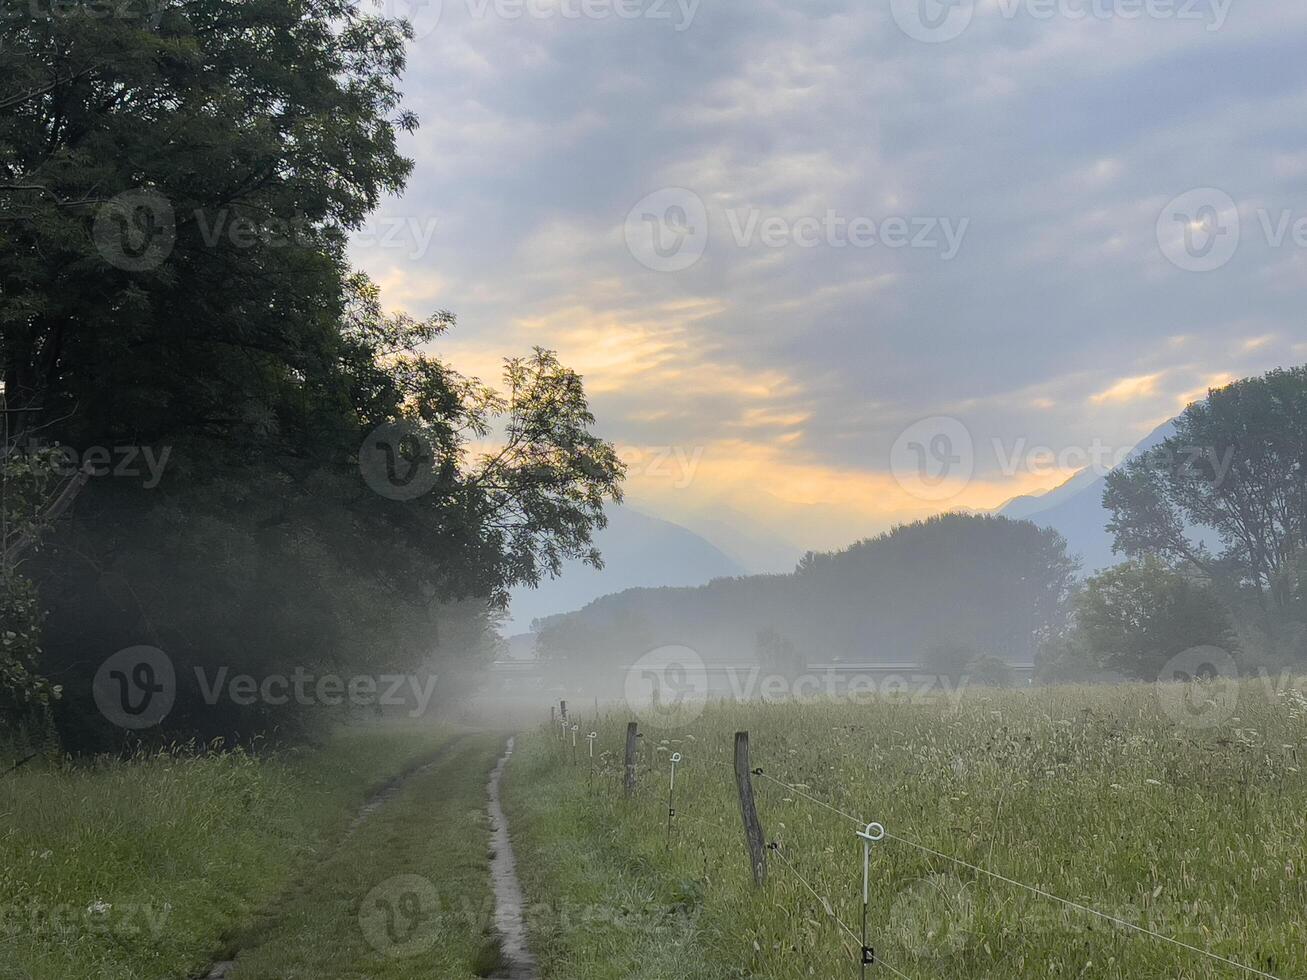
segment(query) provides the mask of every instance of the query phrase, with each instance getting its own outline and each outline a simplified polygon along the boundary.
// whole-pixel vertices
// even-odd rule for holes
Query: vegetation
[[[394,798],[369,817],[342,846],[325,856],[292,893],[231,942],[240,952],[232,980],[281,980],[293,976],[367,977],[371,980],[415,980],[434,977],[467,979],[491,975],[499,956],[488,870],[489,829],[484,804],[486,774],[504,746],[499,736],[481,734],[462,739],[431,770],[420,772],[405,784]]]
[[[1176,421],[1174,435],[1109,475],[1104,501],[1112,516],[1109,526],[1119,551],[1131,556],[1152,555],[1212,582],[1247,629],[1259,628],[1264,652],[1273,662],[1307,659],[1307,618],[1303,614],[1302,572],[1307,538],[1307,366],[1237,381],[1188,406]]]
[[[594,687],[596,663],[629,664],[652,647],[675,643],[694,647],[706,661],[738,661],[753,655],[787,673],[794,662],[925,662],[934,650],[951,650],[960,667],[985,654],[1009,660],[1033,660],[1041,635],[1063,623],[1076,567],[1059,535],[1028,523],[987,516],[948,514],[901,527],[833,554],[807,554],[793,574],[718,580],[698,589],[638,589],[601,599],[577,613],[553,617],[539,624],[539,646],[577,685]]]
[[[40,631],[43,614],[36,588],[23,569],[23,558],[39,547],[41,536],[81,485],[75,476],[59,489],[54,455],[48,452],[18,453],[8,435],[7,424],[0,418],[6,433],[0,444],[0,583],[0,761],[22,748],[49,748],[52,738],[50,709],[62,689],[38,673],[41,658]],[[0,394],[0,411],[6,407]]]
[[[849,704],[714,705],[692,722],[644,732],[638,795],[628,802],[620,791],[625,715],[580,720],[600,733],[595,771],[573,764],[552,730],[524,738],[509,770],[510,817],[534,857],[524,877],[535,911],[545,977],[756,977],[777,980],[855,975],[858,947],[833,923],[828,911],[857,931],[861,918],[861,847],[856,824],[804,798],[803,793],[919,844],[1279,977],[1307,972],[1307,953],[1297,938],[1307,926],[1307,777],[1299,763],[1307,744],[1307,702],[1298,683],[1244,682],[1223,725],[1200,729],[1179,723],[1170,689],[1144,685],[1043,687],[1021,692],[972,687],[958,705],[889,698],[869,707]],[[1239,972],[1189,951],[1086,915],[891,839],[872,849],[870,941],[888,965],[910,977],[1155,977],[1218,978]],[[763,829],[794,869],[772,853],[766,887],[752,886],[730,760],[735,730],[751,730],[753,764],[797,791],[754,777]],[[667,844],[668,757],[680,751],[672,844]],[[820,899],[807,892],[795,870],[814,886]]]
[[[23,769],[0,780],[0,975],[3,980],[64,980],[69,977],[178,977],[195,975],[243,933],[250,918],[278,898],[341,840],[362,803],[392,777],[433,756],[449,736],[430,730],[362,728],[341,731],[324,745],[262,757],[238,751],[196,753],[191,745],[123,760]]]
[[[1212,590],[1202,582],[1170,569],[1160,558],[1151,555],[1109,569],[1089,579],[1074,597],[1071,635],[1061,638],[1062,649],[1083,650],[1094,666],[1137,680],[1157,680],[1168,661],[1190,649],[1213,646],[1229,651],[1235,647],[1235,633],[1226,610]]]
[[[567,557],[599,563],[590,538],[604,523],[603,502],[619,498],[622,467],[610,445],[595,437],[581,379],[545,350],[506,360],[501,390],[461,376],[431,352],[455,318],[444,310],[425,318],[387,314],[376,286],[348,268],[344,243],[384,194],[400,192],[410,171],[396,140],[417,125],[398,92],[410,27],[348,0],[126,0],[109,16],[74,5],[54,16],[32,7],[0,22],[0,372],[15,452],[30,455],[54,448],[96,474],[26,569],[46,612],[37,673],[64,686],[56,717],[65,746],[89,750],[122,744],[122,734],[94,711],[90,683],[97,666],[119,649],[144,644],[163,650],[176,668],[179,690],[162,732],[233,737],[304,728],[299,706],[207,704],[196,683],[195,668],[264,675],[301,668],[344,673],[436,667],[445,679],[491,653],[495,618],[511,587],[557,573]],[[37,611],[23,581],[9,575],[3,629],[24,636],[24,652],[5,661],[30,673]]]

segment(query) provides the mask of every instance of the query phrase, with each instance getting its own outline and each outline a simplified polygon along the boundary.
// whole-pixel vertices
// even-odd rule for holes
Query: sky
[[[422,127],[402,145],[417,165],[403,197],[387,200],[352,243],[353,259],[381,284],[386,305],[418,315],[448,308],[459,320],[435,351],[461,371],[494,381],[503,357],[548,346],[584,376],[599,428],[629,462],[628,502],[650,514],[688,524],[720,516],[804,548],[831,548],[946,508],[991,509],[1014,495],[1053,488],[1084,465],[1105,466],[1210,386],[1307,359],[1303,296],[1307,260],[1307,4],[1292,0],[384,0],[386,9],[415,23],[404,92]]]

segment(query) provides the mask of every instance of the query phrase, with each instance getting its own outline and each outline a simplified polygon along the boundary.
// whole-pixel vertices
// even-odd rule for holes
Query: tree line
[[[620,500],[623,469],[611,445],[597,437],[581,379],[546,349],[508,358],[494,386],[460,374],[434,353],[456,317],[443,309],[423,318],[387,311],[378,286],[348,264],[347,240],[385,195],[400,194],[414,167],[398,145],[418,124],[399,91],[411,26],[348,0],[125,0],[115,4],[32,5],[0,17],[0,372],[3,386],[3,559],[0,563],[0,740],[56,741],[79,750],[118,745],[124,735],[96,711],[90,687],[98,665],[118,650],[142,643],[163,651],[178,667],[177,704],[159,731],[204,737],[300,730],[308,716],[261,704],[215,708],[200,699],[190,668],[206,666],[260,674],[303,667],[343,672],[432,668],[451,697],[462,673],[489,655],[508,589],[557,573],[566,559],[601,560],[591,544],[606,502]]]
[[[835,553],[806,555],[792,574],[718,580],[697,589],[637,589],[598,600],[577,613],[549,618],[535,625],[542,655],[576,680],[593,677],[596,664],[632,664],[650,648],[681,644],[695,648],[708,662],[750,659],[790,673],[821,661],[913,663],[938,672],[1004,679],[1003,664],[1035,661],[1041,680],[1158,679],[1181,659],[1175,674],[1301,667],[1307,658],[1307,370],[1301,366],[1235,382],[1188,406],[1175,422],[1175,434],[1111,472],[1103,498],[1119,564],[1085,580],[1061,535],[1024,522],[958,512],[907,525]]]

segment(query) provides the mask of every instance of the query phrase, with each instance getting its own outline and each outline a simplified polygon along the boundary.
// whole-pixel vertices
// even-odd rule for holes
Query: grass
[[[512,830],[519,877],[528,900],[527,923],[531,943],[544,976],[570,980],[709,980],[722,976],[703,962],[696,919],[698,883],[667,866],[647,847],[651,842],[608,786],[601,790],[569,766],[559,766],[558,742],[547,735],[525,739],[529,748],[521,760],[515,753],[505,781],[504,806]],[[631,835],[642,837],[636,849],[627,844]],[[657,821],[656,811],[645,808],[650,820]],[[614,783],[613,773],[604,772],[603,780]]]
[[[574,765],[550,729],[522,738],[507,781],[510,819],[528,857],[522,876],[531,901],[553,910],[537,931],[545,980],[666,977],[855,977],[858,950],[785,864],[772,855],[767,886],[757,891],[750,878],[730,760],[735,730],[750,730],[754,766],[808,794],[910,840],[1282,978],[1307,976],[1307,784],[1298,759],[1307,746],[1307,700],[1273,695],[1253,681],[1243,688],[1237,716],[1213,730],[1180,727],[1162,710],[1153,686],[1073,687],[1011,691],[972,689],[957,703],[913,704],[907,697],[870,704],[715,705],[686,725],[646,730],[639,792],[631,802],[621,798],[619,757],[627,715],[580,722],[600,733],[596,771]],[[1078,912],[893,841],[875,847],[869,921],[872,943],[890,966],[915,978],[1219,978],[1250,974]],[[857,930],[861,917],[861,846],[854,823],[762,778],[754,778],[765,832],[843,921]],[[677,824],[671,848],[666,845],[667,757],[676,750],[686,757],[678,772]],[[577,925],[578,908],[598,925]]]
[[[475,735],[463,739],[429,771],[418,774],[366,821],[263,920],[239,938],[240,953],[232,980],[317,980],[321,978],[367,978],[371,980],[467,980],[490,975],[499,967],[499,945],[492,928],[494,906],[488,876],[489,826],[484,804],[487,776],[503,746],[499,736]]]
[[[65,980],[69,977],[146,978],[185,977],[203,968],[232,941],[239,927],[284,892],[290,881],[342,836],[364,800],[387,780],[431,755],[449,735],[434,730],[357,727],[339,731],[322,746],[255,757],[241,752],[200,754],[182,749],[161,755],[34,770],[27,767],[0,781],[0,977],[4,980]]]

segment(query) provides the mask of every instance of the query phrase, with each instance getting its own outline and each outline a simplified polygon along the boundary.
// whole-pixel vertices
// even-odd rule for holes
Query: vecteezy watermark
[[[143,477],[142,488],[153,489],[159,485],[173,448],[167,445],[161,449],[147,446],[116,446],[112,447],[92,446],[80,452],[70,447],[60,446],[53,467],[54,474],[68,479],[83,471],[93,478],[108,477],[134,479]]]
[[[864,249],[876,247],[933,251],[947,262],[959,253],[970,225],[970,218],[894,215],[879,217],[845,214],[829,208],[824,213],[798,216],[770,213],[756,207],[724,209],[717,223],[711,220],[701,196],[686,188],[670,186],[647,195],[628,211],[624,225],[624,238],[631,255],[644,266],[657,272],[675,272],[690,268],[707,252],[712,224],[728,229],[730,242],[735,248]]]
[[[755,243],[767,248],[868,248],[879,246],[894,250],[907,248],[937,252],[943,262],[953,259],[961,249],[971,219],[965,217],[955,220],[949,217],[893,215],[879,219],[868,216],[850,216],[828,208],[823,214],[794,217],[763,214],[758,208],[725,210],[725,214],[734,244],[742,249],[752,247]]]
[[[158,726],[171,711],[175,703],[177,691],[176,673],[172,661],[163,651],[151,646],[139,645],[118,651],[102,663],[93,680],[93,698],[102,715],[112,723],[127,730],[142,730]]]
[[[974,917],[974,904],[966,885],[954,875],[944,873],[931,875],[911,883],[895,896],[887,922],[894,944],[919,959],[935,957],[947,958],[963,949],[971,937],[971,928]]]
[[[437,483],[438,473],[433,442],[420,426],[407,420],[380,425],[368,435],[359,451],[360,470],[367,485],[382,497],[397,501],[412,501],[428,493]]]
[[[1013,439],[993,436],[989,445],[997,473],[1009,479],[1020,475],[1057,477],[1088,470],[1098,476],[1104,476],[1131,460],[1170,478],[1221,487],[1236,464],[1237,447],[1179,445],[1169,442],[1140,452],[1135,445],[1114,446],[1097,437],[1086,445],[1068,445],[1060,448],[1034,443],[1024,436]],[[914,497],[930,502],[955,498],[969,486],[978,467],[978,447],[966,425],[955,417],[937,416],[913,423],[898,436],[890,452],[890,467],[900,486]]]
[[[1156,225],[1157,241],[1163,255],[1177,267],[1189,272],[1209,272],[1223,267],[1233,258],[1240,245],[1242,230],[1238,207],[1229,194],[1211,187],[1190,190],[1176,197],[1165,205],[1158,217]]]
[[[690,447],[678,446],[616,446],[615,451],[626,467],[627,479],[642,477],[652,481],[669,482],[674,489],[686,489],[693,482],[705,450],[703,446]]]
[[[438,676],[395,673],[346,675],[316,672],[298,665],[289,673],[272,672],[258,677],[247,673],[233,673],[229,667],[208,668],[196,665],[192,671],[201,700],[211,708],[225,701],[242,708],[260,704],[278,708],[294,703],[301,706],[380,708],[407,708],[410,718],[425,715],[436,694]],[[115,653],[100,666],[93,681],[93,696],[99,710],[111,723],[130,730],[145,730],[163,723],[178,699],[178,676],[171,657],[156,647],[135,645]]]
[[[978,4],[977,0],[891,0],[891,13],[898,27],[908,36],[921,42],[935,44],[951,41],[961,36],[973,22],[980,7],[986,15],[996,14],[1004,20],[1028,19],[1036,22],[1067,21],[1133,21],[1142,19],[1196,23],[1213,32],[1220,30],[1226,22],[1234,0],[995,0],[991,3]]]
[[[316,224],[304,217],[286,218],[275,216],[256,218],[224,209],[213,212],[198,210],[193,213],[193,219],[200,241],[206,248],[214,249],[225,244],[237,249],[251,249],[259,245],[275,248],[282,248],[297,244],[313,244],[318,240],[319,230]],[[370,219],[350,236],[353,244],[370,248],[404,252],[404,257],[414,260],[424,258],[430,249],[439,225],[438,216],[390,215]]]
[[[1244,209],[1225,191],[1210,186],[1187,191],[1168,202],[1159,214],[1156,226],[1157,241],[1162,254],[1175,266],[1188,272],[1210,272],[1223,268],[1233,259],[1243,243],[1249,240],[1259,241],[1270,249],[1294,248],[1307,251],[1307,216],[1290,209],[1272,210],[1264,207]]]
[[[365,939],[376,951],[389,958],[406,958],[429,952],[441,936],[441,900],[436,886],[428,879],[415,874],[405,874],[390,878],[373,888],[363,900],[358,911],[358,921]]]
[[[536,20],[643,20],[668,22],[676,32],[683,32],[693,24],[699,5],[699,0],[466,0],[467,10],[471,16],[482,19],[492,16],[505,20],[531,19]]]
[[[434,32],[440,23],[443,11],[443,0],[358,0],[352,5],[356,14],[363,13],[380,14],[392,20],[403,20],[408,22],[412,30],[413,40],[421,40]]]
[[[14,938],[20,936],[50,939],[71,939],[77,937],[111,937],[116,940],[128,940],[146,935],[155,940],[162,938],[173,909],[171,904],[156,906],[150,904],[111,902],[98,899],[86,905],[34,901],[0,903],[0,937]]]
[[[1200,479],[1215,486],[1222,485],[1235,464],[1236,448],[1233,444],[1220,449],[1214,447],[1161,445],[1139,452],[1136,446],[1111,446],[1097,437],[1086,446],[1072,445],[1058,449],[1045,445],[1032,445],[1024,436],[1008,443],[995,436],[992,446],[999,472],[1006,477],[1014,477],[1021,473],[1053,476],[1086,469],[1098,476],[1104,476],[1132,458],[1136,458],[1149,468],[1161,474],[1193,481]]]
[[[177,233],[176,215],[171,201],[160,192],[149,188],[129,191],[116,195],[98,209],[92,228],[92,237],[98,251],[110,265],[128,272],[140,273],[157,269],[170,257],[176,245]]]
[[[1161,708],[1176,724],[1186,728],[1204,729],[1222,726],[1233,717],[1237,709],[1239,697],[1239,671],[1233,656],[1226,650],[1213,646],[1197,646],[1184,651],[1169,660],[1159,673],[1156,689]]]
[[[158,269],[171,257],[177,246],[182,218],[195,230],[195,240],[205,249],[229,248],[245,251],[256,247],[283,248],[299,245],[315,246],[321,240],[322,228],[306,217],[256,216],[234,209],[196,209],[180,217],[170,199],[157,189],[138,189],[120,193],[98,207],[91,235],[98,251],[108,264],[128,272],[141,273]],[[434,216],[393,215],[372,218],[350,236],[355,244],[374,249],[402,251],[408,259],[421,259],[431,250],[440,220]]]
[[[661,189],[645,196],[630,209],[625,220],[624,235],[628,250],[637,261],[651,270],[661,272],[678,272],[693,266],[703,255],[707,247],[709,230],[707,210],[701,198],[694,191],[679,187]]]
[[[215,706],[225,699],[235,705],[245,707],[260,704],[276,707],[286,706],[293,701],[298,705],[336,707],[348,704],[355,707],[408,707],[410,718],[425,715],[435,693],[439,676],[432,674],[424,676],[397,673],[372,675],[317,674],[303,667],[296,667],[290,674],[272,673],[259,677],[249,674],[231,674],[229,667],[221,667],[211,673],[197,666],[194,671],[202,699],[208,706]]]
[[[818,700],[846,702],[865,706],[883,700],[930,706],[942,701],[956,709],[972,682],[970,675],[954,678],[944,674],[877,666],[851,667],[824,665],[783,673],[759,663],[735,663],[707,665],[696,651],[680,644],[654,648],[625,669],[625,696],[627,707],[646,728],[668,730],[690,726],[703,712],[709,699],[738,703]]]
[[[909,494],[922,500],[941,501],[956,497],[968,487],[975,470],[975,450],[973,438],[968,428],[958,419],[944,416],[935,416],[918,421],[904,429],[893,444],[890,454],[890,468],[896,480]]]
[[[667,729],[690,724],[702,714],[708,698],[708,680],[706,666],[701,656],[692,648],[678,644],[660,646],[647,652],[626,670],[624,689],[626,703],[639,721],[652,728]]]
[[[152,26],[159,26],[167,0],[5,0],[0,5],[0,23],[8,19],[22,19],[32,21],[59,19],[114,20],[144,22]]]

